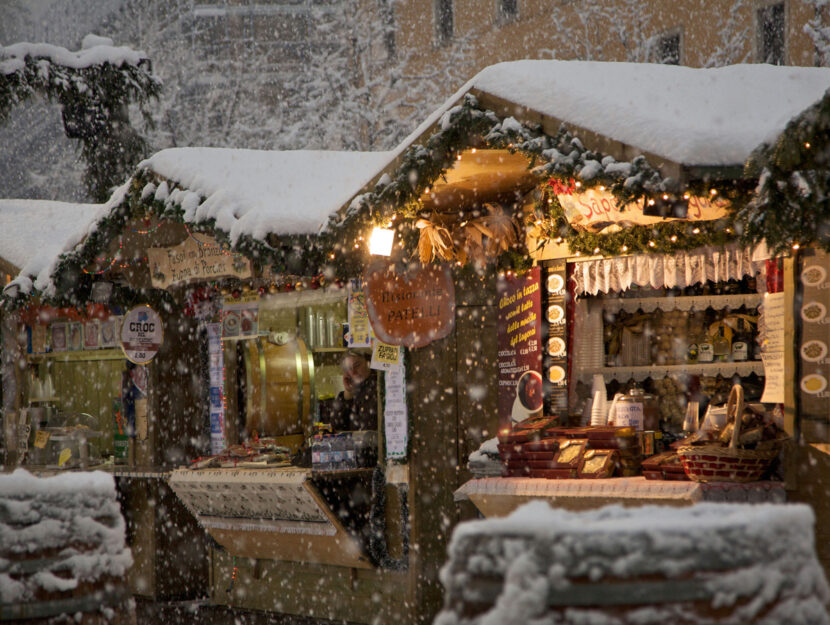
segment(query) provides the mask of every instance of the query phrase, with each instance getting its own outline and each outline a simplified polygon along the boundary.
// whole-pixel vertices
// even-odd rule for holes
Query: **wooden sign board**
[[[619,208],[615,196],[609,192],[596,189],[588,189],[582,192],[576,193],[568,191],[556,194],[570,224],[576,228],[597,233],[618,231],[620,227],[630,227],[640,225],[651,225],[668,221],[711,221],[727,216],[730,203],[721,197],[712,198],[693,196],[687,199],[687,210],[685,218],[657,216],[644,214],[645,202],[643,198]]]
[[[448,268],[434,265],[416,267],[400,274],[382,269],[370,271],[366,278],[367,307],[370,322],[376,336],[385,343],[412,348],[423,347],[434,341],[448,336],[454,327],[455,311],[454,281]]]
[[[171,285],[196,280],[212,280],[229,277],[234,277],[242,279],[251,277],[251,262],[240,254],[230,252],[220,247],[216,240],[201,233],[198,237],[193,234],[180,244],[173,247],[148,249],[148,259],[152,285],[156,288],[166,288]]]

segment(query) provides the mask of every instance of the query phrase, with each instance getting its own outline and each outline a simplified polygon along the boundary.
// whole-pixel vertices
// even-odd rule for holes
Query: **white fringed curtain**
[[[756,275],[762,271],[767,254],[765,245],[752,250],[735,246],[728,246],[721,248],[701,248],[687,252],[678,252],[672,255],[646,254],[600,259],[593,259],[575,263],[573,277],[577,296],[626,290],[633,285],[649,288],[681,288],[708,281],[718,282],[732,279],[739,280],[746,276]]]

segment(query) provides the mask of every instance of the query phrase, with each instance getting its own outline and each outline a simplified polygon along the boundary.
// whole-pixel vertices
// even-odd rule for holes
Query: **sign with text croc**
[[[411,348],[418,348],[449,335],[453,329],[455,313],[455,293],[451,274],[448,268],[435,265],[413,267],[400,274],[383,268],[369,271],[366,280],[367,307],[372,329],[380,340],[391,345],[401,345]]]
[[[120,343],[127,359],[136,364],[145,364],[151,361],[159,351],[163,341],[163,327],[161,319],[157,312],[145,304],[130,310],[124,317],[121,328]]]

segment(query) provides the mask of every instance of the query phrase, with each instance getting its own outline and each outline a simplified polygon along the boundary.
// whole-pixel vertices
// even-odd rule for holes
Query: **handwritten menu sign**
[[[408,421],[406,401],[406,387],[404,366],[399,366],[384,373],[385,388],[384,405],[384,418],[386,449],[386,457],[390,459],[403,459],[406,455],[408,440]]]
[[[566,270],[565,263],[561,261],[547,266],[544,279],[544,320],[547,331],[544,347],[544,386],[547,414],[564,416],[567,412],[567,356],[566,293]]]
[[[147,250],[152,285],[156,288],[166,288],[173,284],[183,283],[193,280],[213,280],[224,277],[251,278],[251,268],[250,261],[240,254],[229,252],[221,247],[212,237],[200,234],[190,236],[178,246],[163,248],[151,248]]]
[[[366,296],[362,279],[354,279],[350,281],[348,291],[348,321],[349,325],[348,342],[349,347],[371,347],[371,332],[366,304]]]
[[[785,293],[781,293],[766,293],[763,300],[762,309],[763,327],[761,331],[761,357],[764,368],[765,384],[761,401],[765,403],[784,403],[785,369],[784,359],[785,353],[785,320],[786,316]]]
[[[366,278],[367,309],[371,326],[376,336],[389,345],[401,345],[411,348],[418,348],[449,335],[454,327],[455,313],[455,299],[454,284],[448,267],[418,265],[401,273],[390,271],[383,267],[370,269]]]
[[[500,278],[497,286],[498,372],[498,399],[500,428],[539,414],[543,406],[543,386],[542,381],[540,268],[534,267],[522,276],[511,275]]]
[[[798,382],[801,395],[801,409],[802,415],[815,418],[827,419],[830,412],[830,389],[828,389],[828,379],[830,375],[830,359],[828,359],[828,345],[830,341],[830,283],[827,268],[830,263],[830,255],[817,250],[810,255],[805,254],[799,278],[803,289],[803,295],[800,316],[802,340],[799,348],[802,376]]]

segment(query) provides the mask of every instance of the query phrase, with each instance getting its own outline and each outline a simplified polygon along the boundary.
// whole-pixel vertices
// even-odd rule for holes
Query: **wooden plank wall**
[[[408,573],[376,569],[357,569],[316,564],[233,557],[223,550],[215,547],[212,552],[211,572],[212,602],[219,604],[243,606],[248,609],[262,610],[327,619],[339,622],[366,623],[380,623],[402,625],[409,623],[410,605],[406,595]],[[234,566],[238,567],[236,579],[231,583]]]

